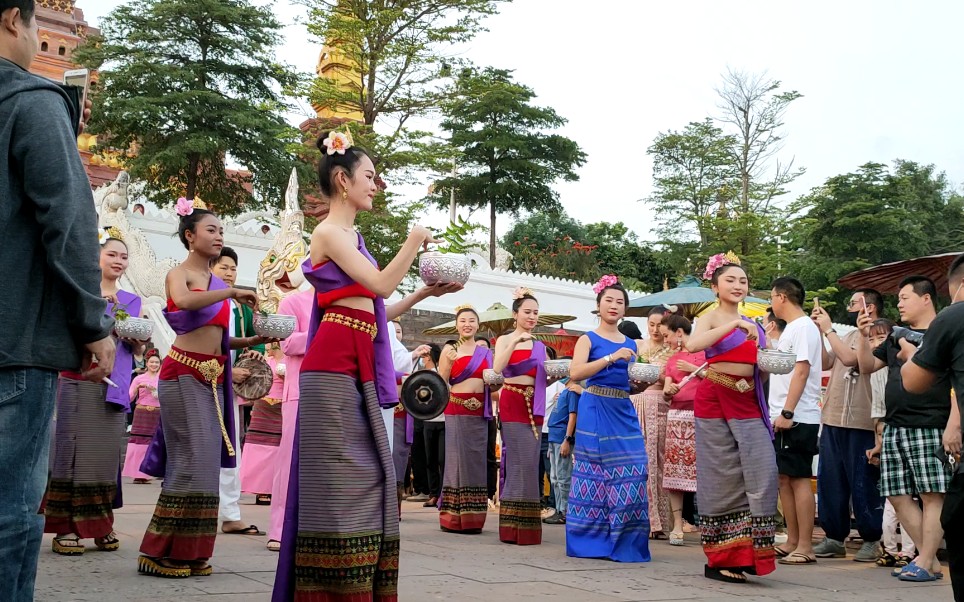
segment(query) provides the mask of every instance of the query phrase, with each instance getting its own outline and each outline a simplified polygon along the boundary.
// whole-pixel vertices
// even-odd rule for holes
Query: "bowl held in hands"
[[[296,325],[296,318],[292,316],[276,314],[265,314],[255,313],[253,320],[254,331],[258,335],[266,338],[277,339],[285,339],[293,333]]]
[[[457,283],[463,285],[468,282],[471,272],[471,261],[468,256],[460,254],[435,252],[423,252],[419,261],[419,274],[424,284],[428,286],[439,284]]]

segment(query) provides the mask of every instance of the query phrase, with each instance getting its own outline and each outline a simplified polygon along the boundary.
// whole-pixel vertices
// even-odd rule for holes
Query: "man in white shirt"
[[[815,563],[812,539],[815,514],[815,501],[811,487],[813,458],[816,454],[821,417],[819,402],[821,390],[822,342],[818,327],[803,311],[805,292],[802,284],[794,278],[782,277],[774,281],[771,294],[771,306],[776,317],[788,323],[779,340],[778,349],[796,355],[795,369],[788,375],[770,375],[769,394],[770,417],[774,427],[777,463],[780,480],[780,496],[789,535],[786,545],[775,548],[781,564],[802,565]]]

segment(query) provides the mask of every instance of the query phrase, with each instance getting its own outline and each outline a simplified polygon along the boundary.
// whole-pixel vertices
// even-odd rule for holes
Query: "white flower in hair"
[[[103,229],[99,229],[98,234],[98,239],[99,245],[103,246],[108,240],[109,240],[110,236],[107,230]]]
[[[331,131],[328,136],[323,142],[323,144],[326,148],[327,155],[332,155],[336,153],[344,155],[347,149],[352,146],[352,142],[346,134],[341,132]]]

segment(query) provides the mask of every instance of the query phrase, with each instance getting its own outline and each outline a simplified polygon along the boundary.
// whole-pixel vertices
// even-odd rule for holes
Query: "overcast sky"
[[[661,2],[637,0],[515,0],[486,22],[489,31],[458,52],[479,65],[514,69],[516,79],[536,90],[537,103],[550,106],[570,121],[561,133],[579,142],[589,156],[577,182],[556,185],[564,208],[579,221],[623,221],[645,238],[651,229],[651,212],[638,200],[652,194],[651,162],[645,151],[658,133],[717,114],[715,88],[727,67],[755,72],[764,71],[805,96],[792,104],[786,119],[787,142],[780,158],[807,169],[786,199],[795,198],[834,175],[850,172],[868,161],[888,163],[897,158],[936,164],[957,187],[964,179],[964,128],[960,114],[964,91],[961,42],[964,2],[953,0],[932,1],[864,0],[792,2],[730,0]],[[279,17],[288,25],[280,59],[303,71],[313,72],[320,47],[295,20],[303,10],[278,1]],[[120,3],[116,0],[77,0],[92,25]],[[440,212],[427,220],[440,225],[448,216]],[[413,198],[421,195],[425,187],[405,188]],[[502,217],[498,230],[503,233],[510,220]],[[477,213],[475,220],[486,221],[485,214]]]

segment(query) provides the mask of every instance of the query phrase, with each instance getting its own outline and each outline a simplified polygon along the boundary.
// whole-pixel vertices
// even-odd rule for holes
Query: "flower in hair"
[[[526,287],[517,287],[513,292],[512,296],[513,300],[518,300],[523,298],[527,296],[534,296],[532,290]]]
[[[178,215],[182,217],[190,215],[194,212],[194,205],[192,201],[184,197],[180,197],[176,202],[175,211]]]
[[[721,253],[711,256],[709,259],[703,274],[703,280],[710,280],[716,270],[725,265],[740,265],[741,263],[739,258],[731,251],[725,253]]]
[[[610,274],[602,276],[599,280],[593,287],[593,292],[597,294],[601,293],[605,289],[614,285],[618,284],[618,278],[614,275]]]
[[[110,237],[106,229],[100,229],[98,233],[98,239],[99,245],[103,246],[107,242]]]
[[[326,152],[329,156],[336,153],[344,155],[346,151],[352,146],[352,142],[349,137],[349,136],[341,132],[331,131],[322,143],[326,148]]]

